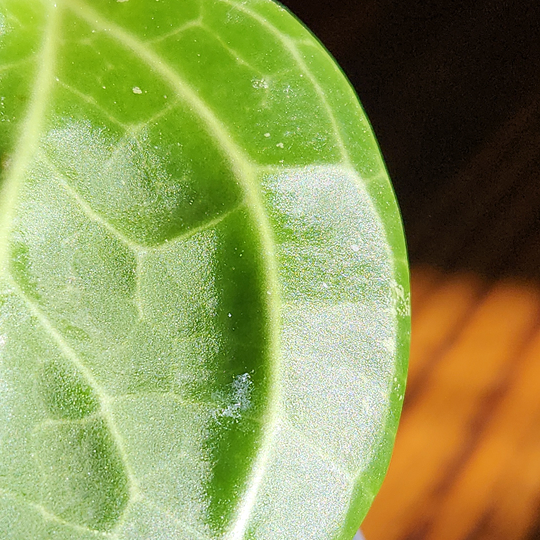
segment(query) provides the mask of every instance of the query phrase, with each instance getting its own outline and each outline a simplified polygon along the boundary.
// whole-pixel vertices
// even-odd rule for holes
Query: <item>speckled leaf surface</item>
[[[3,540],[159,540],[350,540],[385,473],[403,397],[409,322],[407,268],[401,226],[394,198],[372,132],[347,81],[320,44],[285,10],[269,0],[0,0],[0,532]]]

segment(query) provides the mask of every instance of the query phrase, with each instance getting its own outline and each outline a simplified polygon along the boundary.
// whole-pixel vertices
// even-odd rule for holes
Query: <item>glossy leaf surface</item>
[[[287,11],[267,0],[0,0],[0,530],[6,539],[217,540],[350,540],[385,473],[403,396],[408,340],[408,288],[404,243],[396,205],[372,132],[347,81],[319,43]]]

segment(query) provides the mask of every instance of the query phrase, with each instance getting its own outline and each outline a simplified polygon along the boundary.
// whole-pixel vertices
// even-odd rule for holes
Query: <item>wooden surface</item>
[[[511,540],[539,538],[537,524],[540,501],[540,287],[530,282],[509,278],[489,282],[471,273],[446,274],[426,267],[416,267],[412,273],[413,332],[408,390],[392,463],[383,487],[362,527],[368,540]]]
[[[418,219],[406,227],[412,265],[412,338],[410,372],[402,421],[389,474],[364,526],[368,540],[540,540],[540,102],[540,93],[527,99],[509,120],[492,133],[464,165],[429,197],[418,200]]]

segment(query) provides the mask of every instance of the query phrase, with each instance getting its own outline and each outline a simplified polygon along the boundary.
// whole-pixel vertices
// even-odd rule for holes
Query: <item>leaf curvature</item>
[[[184,0],[180,3],[124,0],[0,0],[0,120],[5,127],[0,137],[0,524],[10,540],[29,538],[144,540],[167,538],[221,540],[310,538],[314,540],[349,540],[364,514],[384,474],[403,397],[408,337],[408,289],[405,250],[396,204],[372,132],[351,88],[321,45],[285,10],[270,0]]]

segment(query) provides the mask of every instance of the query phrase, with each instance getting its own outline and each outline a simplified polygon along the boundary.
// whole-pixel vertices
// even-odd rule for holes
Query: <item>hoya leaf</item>
[[[406,256],[397,206],[372,131],[348,82],[319,42],[283,8],[269,0],[0,0],[0,531],[5,539],[218,540],[351,540],[386,471],[403,395],[408,344],[409,302]]]

